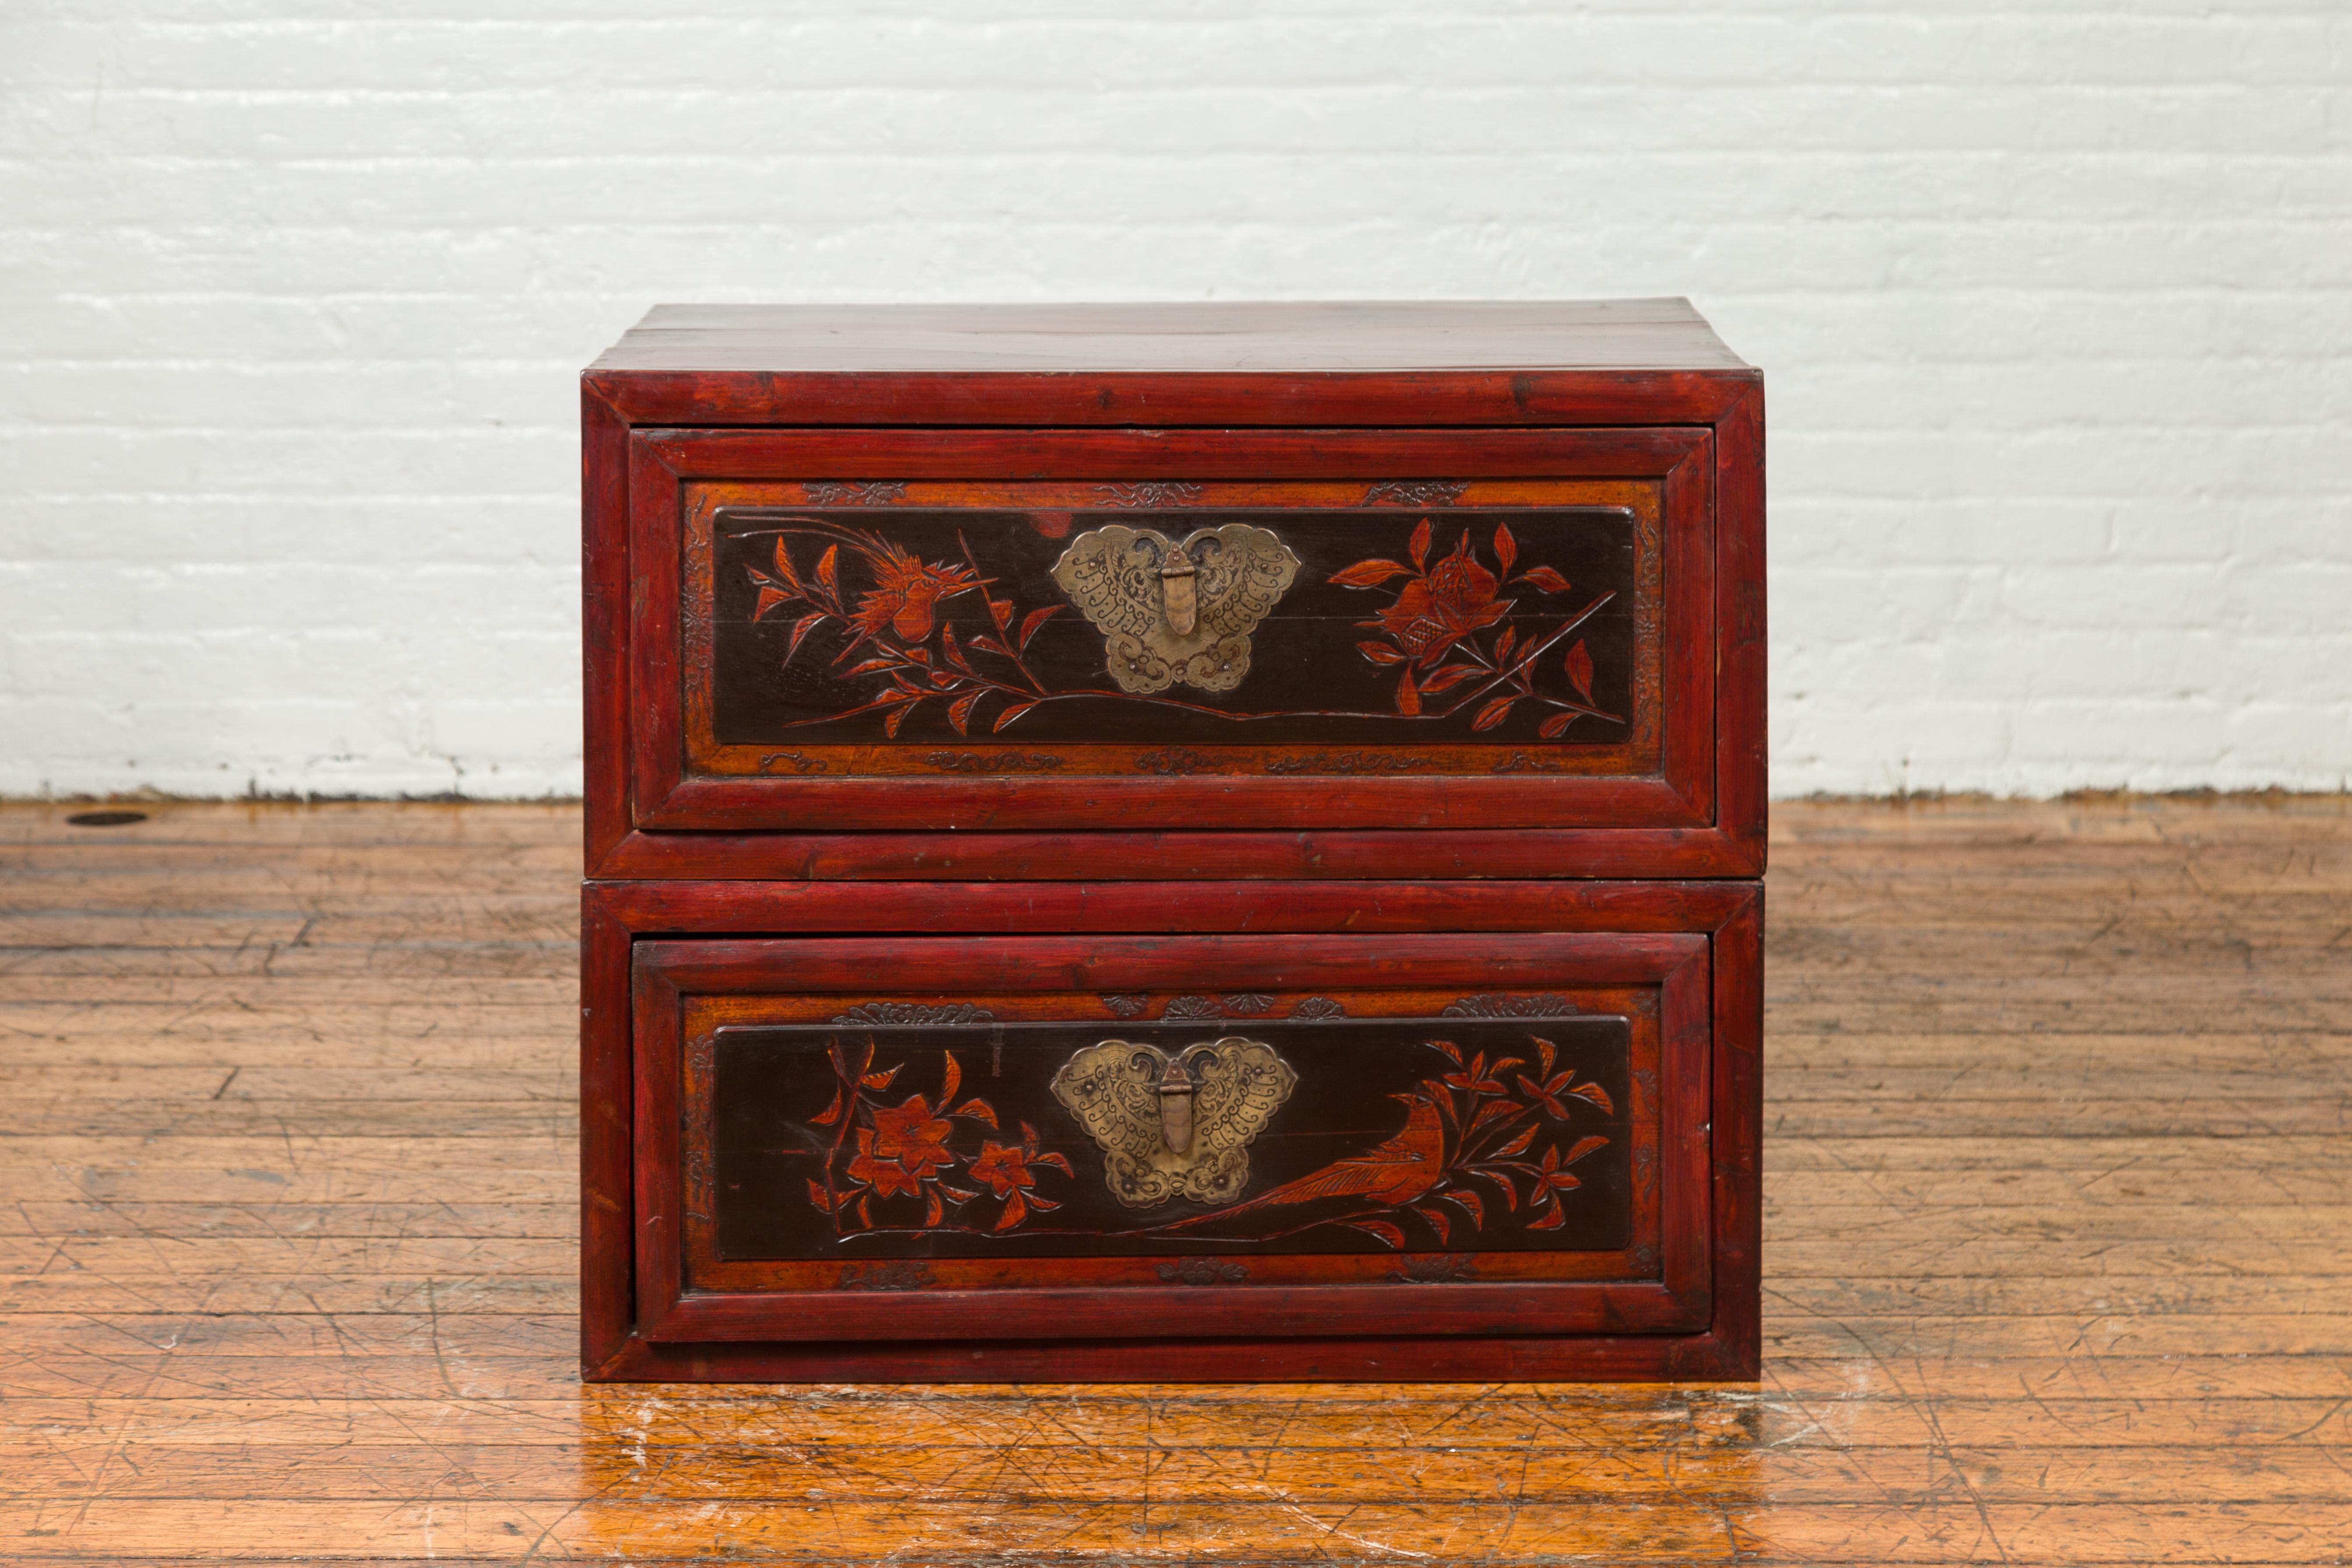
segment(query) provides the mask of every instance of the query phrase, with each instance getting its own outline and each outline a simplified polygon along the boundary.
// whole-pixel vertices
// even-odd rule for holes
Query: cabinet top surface
[[[1685,299],[1592,301],[866,305],[671,305],[656,307],[590,367],[599,373],[1111,373],[1115,374],[1594,371],[1744,372],[1748,369]]]

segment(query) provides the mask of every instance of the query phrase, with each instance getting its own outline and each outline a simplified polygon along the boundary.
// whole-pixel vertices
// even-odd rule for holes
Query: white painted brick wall
[[[573,792],[578,786],[573,375],[656,300],[1690,295],[1770,378],[1775,783],[1779,792],[2347,784],[2352,779],[2352,10],[2343,0],[1510,2],[1507,0],[708,0],[671,8],[629,0],[10,0],[0,32],[0,792]]]

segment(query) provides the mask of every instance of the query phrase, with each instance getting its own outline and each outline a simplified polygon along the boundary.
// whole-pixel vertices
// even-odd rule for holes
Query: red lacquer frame
[[[1752,374],[1143,378],[1150,384],[1102,387],[1089,413],[1075,409],[1050,377],[898,377],[886,410],[842,379],[602,373],[583,383],[588,873],[600,877],[834,879],[1706,877],[1757,875],[1764,859],[1761,386]],[[1654,478],[1664,486],[1668,562],[1663,778],[1201,780],[910,779],[849,781],[686,778],[679,764],[677,555],[679,487],[691,479],[1076,477],[1099,479],[1423,478],[1434,475]],[[1157,395],[1152,429],[1108,429],[1107,411]],[[1053,429],[954,428],[960,421],[1014,425],[1051,409]]]
[[[590,1379],[894,1380],[1452,1378],[1752,1378],[1757,1373],[1761,888],[1748,883],[1258,883],[1240,884],[593,884],[586,888],[583,912],[583,1371]],[[794,1340],[747,1337],[775,1332],[772,1300],[678,1299],[674,1248],[660,1236],[676,1126],[655,1074],[639,1083],[640,1034],[658,1052],[660,986],[633,1020],[632,967],[693,980],[775,962],[745,934],[804,937],[792,968],[807,984],[872,991],[878,960],[892,986],[939,986],[947,973],[1012,988],[1047,962],[1055,986],[1123,986],[1142,973],[1214,971],[1234,985],[1347,973],[1511,986],[1542,976],[1648,969],[1679,984],[1692,1009],[1682,1026],[1704,1039],[1705,1097],[1692,1105],[1707,1178],[1685,1194],[1681,1235],[1706,1240],[1646,1305],[1575,1284],[1325,1287],[1288,1309],[1314,1314],[1316,1333],[1287,1337],[1236,1318],[1223,1338],[1170,1338],[1162,1318],[1124,1316],[1153,1291],[1126,1289],[1116,1303],[1055,1289],[1055,1342],[975,1334],[974,1303],[950,1290],[889,1302],[882,1328],[871,1293],[836,1303],[803,1293],[813,1316]],[[681,945],[647,967],[635,963],[644,939],[712,935],[739,940]],[[1696,1331],[1673,1331],[1690,1309],[1705,1320]],[[855,1340],[822,1338],[853,1324],[866,1331]],[[1197,1313],[1205,1295],[1188,1288],[1182,1300]]]

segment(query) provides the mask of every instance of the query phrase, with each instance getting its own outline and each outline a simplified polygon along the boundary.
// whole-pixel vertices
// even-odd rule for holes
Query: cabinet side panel
[[[1767,622],[1763,389],[1758,384],[1728,412],[1717,430],[1717,522],[1719,553],[1717,634],[1720,647],[1718,765],[1720,775],[1718,824],[1741,849],[1739,870],[1761,876],[1767,865],[1768,772]]]
[[[1715,1336],[1727,1349],[1729,1362],[1718,1376],[1754,1379],[1760,1371],[1760,1304],[1763,954],[1764,888],[1756,882],[1748,907],[1717,930],[1713,938],[1715,976],[1714,1107],[1712,1124]]]
[[[581,1266],[583,1365],[593,1369],[621,1352],[633,1324],[632,1162],[633,1147],[631,1048],[630,932],[609,908],[603,889],[592,885],[583,890],[582,925],[580,1094],[582,1160]]]
[[[626,790],[626,770],[630,749],[625,688],[629,584],[627,545],[627,427],[618,415],[583,384],[582,398],[583,647],[584,858],[586,874],[594,876],[631,827]]]

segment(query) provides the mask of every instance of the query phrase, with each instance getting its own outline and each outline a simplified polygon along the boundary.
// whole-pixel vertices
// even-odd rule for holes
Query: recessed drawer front
[[[631,826],[640,832],[905,830],[1223,832],[1276,829],[1710,828],[1717,825],[1719,616],[1709,434],[1664,431],[705,433],[636,437],[631,527]],[[1124,875],[1115,863],[1069,874]]]
[[[1278,778],[1523,771],[1637,776],[1657,771],[1659,532],[1655,496],[1635,483],[1568,482],[1409,487],[1183,485],[711,486],[688,497],[685,616],[691,763],[698,773],[759,776],[1194,775]],[[1381,498],[1418,488],[1444,505],[1410,508]],[[827,504],[861,493],[875,505]]]
[[[837,1281],[841,1261],[1088,1259],[1026,1273],[1150,1280],[1153,1258],[1232,1254],[1210,1277],[1314,1279],[1380,1277],[1359,1260],[1412,1248],[1600,1253],[1620,1269],[1631,1263],[1636,1121],[1642,1125],[1645,1172],[1654,1170],[1655,1018],[1618,1014],[1581,1016],[1565,996],[1491,998],[1530,1019],[1350,1019],[1332,997],[1301,998],[1297,1018],[1250,1016],[1268,997],[1130,998],[1162,1016],[1118,1023],[1044,1021],[972,1005],[852,1006],[822,1020],[720,1025],[693,1029],[688,1118],[709,1117],[709,1199],[715,1264],[822,1259],[804,1275]],[[979,1279],[1005,1271],[974,1267],[947,1271]]]
[[[635,959],[640,1331],[649,1340],[1103,1337],[1370,1332],[1690,1332],[1707,1322],[1706,1114],[1710,1029],[1707,941],[1667,935],[835,941],[641,942]]]

